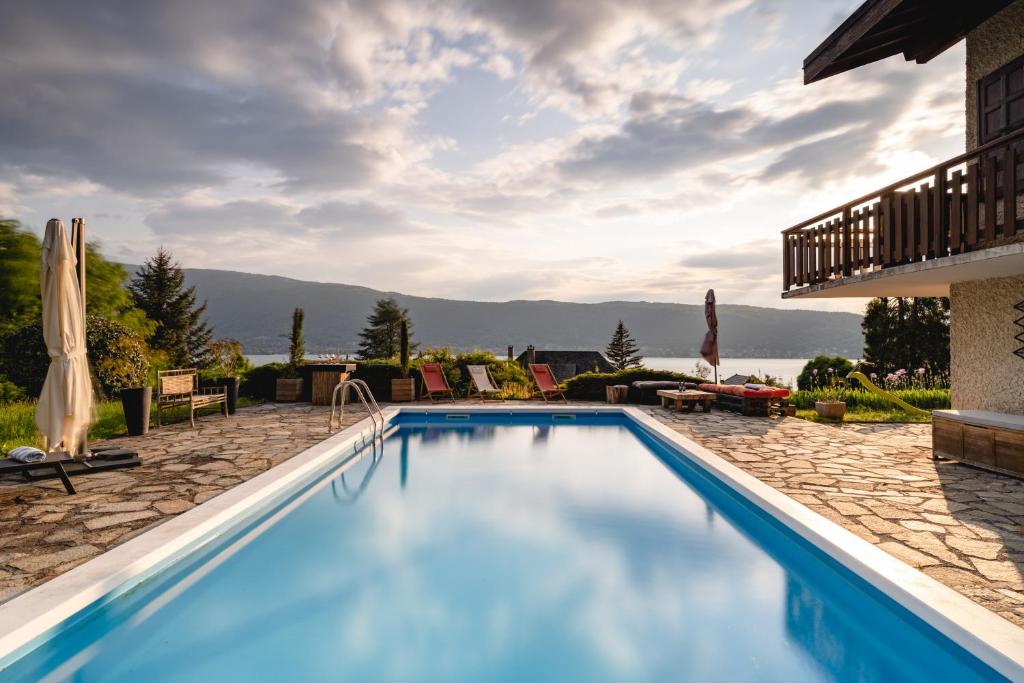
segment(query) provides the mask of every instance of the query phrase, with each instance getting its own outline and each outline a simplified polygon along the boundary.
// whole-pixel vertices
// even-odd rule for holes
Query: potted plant
[[[837,421],[841,421],[845,415],[846,409],[845,396],[846,398],[846,388],[842,381],[834,378],[828,384],[823,386],[819,391],[820,399],[815,401],[815,408],[818,415],[822,418]]]
[[[411,402],[415,396],[415,380],[410,375],[410,352],[408,326],[407,320],[402,320],[400,326],[400,351],[401,379],[391,379],[391,396],[393,402]]]
[[[277,401],[296,401],[300,399],[303,389],[303,382],[299,368],[304,364],[304,347],[303,332],[304,312],[302,308],[295,308],[293,312],[292,328],[289,340],[289,360],[280,376],[276,381],[276,388],[275,397]]]
[[[212,362],[210,369],[213,376],[210,382],[211,386],[224,387],[226,390],[228,414],[234,415],[236,411],[240,382],[240,374],[245,370],[246,362],[241,343],[233,339],[224,339],[211,343],[210,348]]]

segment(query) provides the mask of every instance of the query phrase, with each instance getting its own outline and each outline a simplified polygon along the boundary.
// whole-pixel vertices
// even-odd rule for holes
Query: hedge
[[[579,400],[604,401],[606,397],[605,387],[612,385],[630,385],[635,381],[659,380],[692,382],[699,383],[707,381],[696,377],[676,372],[643,368],[634,368],[611,373],[585,373],[575,376],[564,383],[567,398]]]
[[[273,401],[276,393],[276,381],[284,370],[285,364],[281,363],[271,363],[255,367],[247,371],[240,383],[239,394],[248,398]]]
[[[144,342],[141,337],[122,324],[97,316],[88,316],[86,327],[87,350],[96,390],[100,397],[114,397],[120,388],[144,386],[149,370],[149,363]],[[44,343],[41,323],[33,323],[22,327],[8,335],[4,341],[3,372],[30,397],[39,397],[50,364],[50,360]]]

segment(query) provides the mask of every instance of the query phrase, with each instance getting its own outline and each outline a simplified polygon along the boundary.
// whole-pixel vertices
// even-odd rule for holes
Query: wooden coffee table
[[[713,393],[695,390],[658,390],[657,394],[661,399],[661,404],[663,408],[669,408],[671,403],[674,403],[676,412],[692,412],[697,404],[700,403],[702,407],[702,412],[706,413],[711,411],[711,404],[717,396]]]

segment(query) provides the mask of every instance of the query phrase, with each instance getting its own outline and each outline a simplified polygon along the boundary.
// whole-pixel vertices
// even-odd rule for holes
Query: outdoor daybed
[[[742,385],[734,385],[705,383],[698,386],[699,390],[716,394],[716,407],[740,413],[745,416],[768,416],[774,412],[781,412],[790,393],[787,389],[763,386],[762,388],[752,388]]]

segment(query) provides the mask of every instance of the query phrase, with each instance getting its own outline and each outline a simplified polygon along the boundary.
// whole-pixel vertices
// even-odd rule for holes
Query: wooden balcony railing
[[[1024,189],[1021,148],[1024,144],[1023,129],[848,203],[783,231],[783,290],[837,280],[850,276],[987,248],[1024,239],[1024,206],[1019,195]]]

